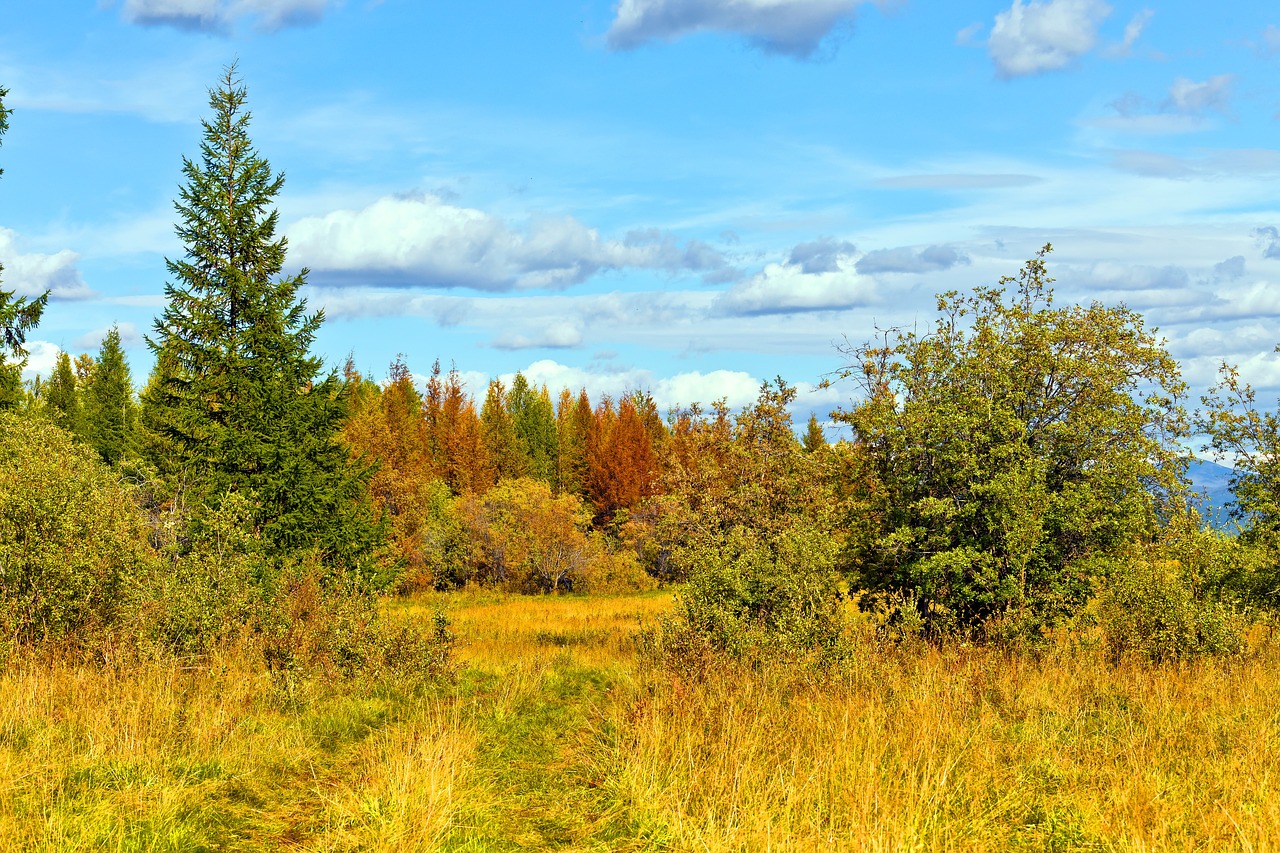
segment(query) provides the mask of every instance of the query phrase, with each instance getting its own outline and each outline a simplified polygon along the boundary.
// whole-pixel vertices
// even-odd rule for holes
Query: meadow
[[[1280,834],[1280,650],[1267,631],[1255,630],[1244,655],[1172,664],[1112,663],[1087,636],[1064,634],[1038,653],[954,645],[879,644],[869,635],[854,638],[855,657],[839,670],[722,663],[698,677],[676,675],[637,656],[636,633],[671,607],[669,591],[619,596],[525,596],[467,591],[388,600],[386,618],[420,623],[444,608],[458,636],[454,677],[436,684],[306,677],[287,683],[267,673],[248,647],[230,648],[202,660],[79,665],[49,653],[14,658],[0,676],[0,850],[638,850],[707,851],[812,850],[1271,850]]]

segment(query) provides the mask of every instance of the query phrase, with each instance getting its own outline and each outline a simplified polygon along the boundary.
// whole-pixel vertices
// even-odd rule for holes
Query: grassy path
[[[507,605],[471,607],[452,614],[465,645],[462,652],[466,666],[457,687],[477,736],[469,771],[464,778],[451,831],[438,848],[444,851],[579,850],[584,851],[664,850],[661,831],[647,826],[611,796],[600,763],[602,742],[610,737],[604,709],[613,701],[611,693],[629,685],[633,662],[629,638],[635,626],[665,604],[665,597],[633,598],[613,600],[549,599],[521,608],[518,618]]]

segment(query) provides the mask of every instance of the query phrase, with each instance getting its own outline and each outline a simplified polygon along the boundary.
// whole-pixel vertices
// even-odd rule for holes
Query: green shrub
[[[149,527],[134,500],[133,491],[87,447],[75,443],[70,434],[48,422],[0,413],[0,625],[8,642],[28,642],[46,639],[80,644],[127,618],[131,604],[137,600],[140,581],[151,575],[156,560],[148,544]]]
[[[1239,651],[1243,644],[1244,615],[1230,602],[1217,598],[1195,582],[1194,568],[1159,553],[1147,553],[1116,562],[1097,603],[1098,618],[1109,653],[1114,659],[1132,655],[1154,661],[1185,659],[1208,654],[1231,654]]]
[[[688,582],[676,595],[675,609],[662,623],[654,650],[664,661],[684,668],[718,655],[743,660],[784,655],[829,654],[840,651],[843,635],[843,598],[834,565],[837,546],[830,538],[813,529],[795,528],[769,537],[740,528],[717,540],[705,540],[690,546],[681,559],[689,567]]]

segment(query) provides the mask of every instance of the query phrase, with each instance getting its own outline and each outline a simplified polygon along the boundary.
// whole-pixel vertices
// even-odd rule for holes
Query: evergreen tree
[[[811,453],[827,446],[825,435],[823,430],[817,419],[816,414],[811,414],[807,426],[806,432],[803,441],[804,450]]]
[[[51,420],[60,427],[79,437],[84,437],[84,426],[81,402],[69,353],[64,351],[59,354],[53,374],[45,386],[45,402]]]
[[[507,408],[511,415],[518,444],[526,460],[526,471],[529,476],[551,483],[556,473],[557,440],[555,414],[548,392],[544,387],[540,392],[531,387],[523,374],[518,372],[507,395]]]
[[[494,485],[504,479],[523,477],[527,472],[527,461],[520,448],[512,416],[506,405],[506,394],[502,381],[495,379],[490,382],[480,414],[481,437],[489,469],[486,485]]]
[[[0,290],[0,410],[15,409],[20,406],[24,398],[21,380],[21,371],[26,362],[25,335],[38,324],[49,297],[48,291],[32,301],[25,298],[14,298],[16,292]],[[0,87],[0,139],[8,129],[8,118],[11,111],[4,106],[4,98],[8,93],[7,89]],[[0,274],[4,270],[0,264]]]
[[[137,453],[137,414],[131,375],[121,347],[118,328],[112,327],[103,340],[85,396],[84,417],[85,432],[89,443],[107,463],[112,464]],[[67,374],[71,373],[68,359]]]
[[[157,376],[147,394],[148,423],[161,439],[152,446],[167,448],[196,488],[195,498],[212,504],[229,491],[248,493],[256,510],[254,521],[268,547],[277,553],[316,549],[346,566],[359,565],[384,536],[367,496],[367,472],[356,468],[338,437],[347,409],[342,384],[335,371],[321,376],[322,360],[309,353],[324,313],[307,314],[298,294],[308,271],[282,276],[287,240],[276,236],[278,213],[272,206],[284,180],[255,149],[247,133],[251,114],[245,109],[246,93],[232,65],[210,95],[211,118],[205,121],[199,162],[184,158],[176,230],[185,245],[185,257],[168,261],[167,308],[155,324],[151,345],[157,356]]]

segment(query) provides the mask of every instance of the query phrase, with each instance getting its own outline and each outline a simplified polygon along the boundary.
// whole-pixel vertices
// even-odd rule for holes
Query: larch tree
[[[285,276],[286,240],[276,235],[278,211],[272,206],[285,180],[252,145],[245,91],[232,65],[209,97],[212,116],[204,121],[199,160],[184,159],[176,230],[186,249],[182,258],[166,261],[172,280],[166,284],[167,305],[149,340],[157,359],[157,372],[144,400],[150,425],[183,470],[199,501],[214,505],[228,492],[244,493],[254,508],[254,524],[273,553],[317,551],[341,567],[360,566],[385,536],[367,495],[367,471],[355,464],[338,438],[347,409],[342,383],[335,372],[322,373],[322,360],[310,352],[324,312],[306,313],[306,301],[298,296],[308,270]]]
[[[0,290],[0,409],[14,409],[21,403],[23,396],[21,381],[21,372],[26,363],[25,339],[27,333],[37,325],[49,298],[49,291],[34,299],[22,297],[15,298],[15,291]],[[3,103],[9,91],[0,86],[0,139],[8,129],[8,119],[11,112]],[[4,270],[0,264],[0,274]]]

